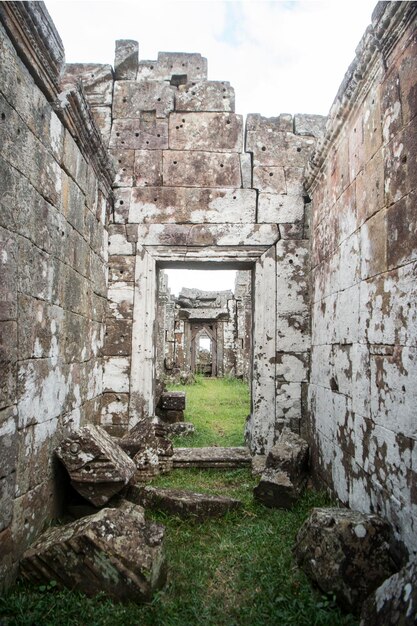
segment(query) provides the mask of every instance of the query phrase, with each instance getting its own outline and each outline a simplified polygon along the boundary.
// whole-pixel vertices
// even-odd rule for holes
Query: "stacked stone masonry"
[[[4,2],[0,4],[0,238],[0,331],[1,335],[0,434],[0,585],[13,581],[21,554],[60,509],[59,493],[64,485],[51,451],[82,424],[100,424],[112,435],[121,436],[141,420],[153,418],[159,389],[156,358],[158,282],[164,268],[222,267],[250,272],[252,289],[251,386],[252,407],[246,433],[252,453],[267,454],[285,425],[308,440],[312,450],[312,472],[326,483],[343,503],[361,511],[382,514],[411,553],[415,550],[417,508],[416,495],[416,299],[416,2],[379,3],[328,117],[284,114],[269,119],[253,113],[245,121],[234,112],[234,91],[228,82],[207,80],[207,61],[199,54],[159,53],[157,61],[139,60],[137,41],[117,41],[115,65],[65,64],[63,46],[43,3]]]

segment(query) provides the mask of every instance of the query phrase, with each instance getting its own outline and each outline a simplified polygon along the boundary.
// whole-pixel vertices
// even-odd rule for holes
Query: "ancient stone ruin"
[[[115,65],[65,64],[63,45],[43,2],[4,2],[0,4],[0,323],[1,345],[0,418],[0,582],[5,587],[14,582],[22,555],[36,541],[47,523],[62,512],[62,470],[53,452],[83,427],[103,429],[124,455],[136,440],[135,477],[154,473],[154,456],[164,468],[195,462],[189,452],[173,451],[154,415],[162,393],[162,368],[197,366],[184,353],[204,332],[212,342],[211,375],[231,372],[250,381],[251,410],[246,429],[247,448],[234,451],[236,462],[246,466],[254,455],[268,455],[285,428],[309,442],[311,479],[328,487],[341,504],[358,512],[382,516],[410,557],[416,554],[417,250],[416,184],[417,178],[416,2],[379,2],[327,117],[306,114],[249,115],[245,121],[234,110],[234,90],[228,82],[207,79],[207,60],[199,54],[161,52],[155,61],[139,60],[137,41],[116,41]],[[240,284],[233,297],[183,293],[176,302],[169,297],[163,277],[164,268],[209,268],[238,269]],[[83,523],[72,528],[77,542],[86,546]],[[143,434],[152,425],[152,447],[140,448]],[[227,463],[221,449],[215,460],[201,452],[203,462]],[[103,442],[106,463],[118,466]],[[75,481],[89,473],[84,464]],[[121,470],[118,485],[130,479]],[[28,552],[25,571],[33,566]]]

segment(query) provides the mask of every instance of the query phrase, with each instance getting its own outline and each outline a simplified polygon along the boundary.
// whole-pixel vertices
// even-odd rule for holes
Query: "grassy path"
[[[218,445],[227,447],[244,445],[244,428],[246,418],[250,411],[250,398],[248,384],[240,380],[223,378],[224,379],[208,378],[199,376],[196,383],[192,385],[173,385],[168,388],[175,391],[186,391],[186,403],[185,420],[193,423],[196,428],[196,434],[186,438],[177,438],[174,442],[175,446],[198,447]]]

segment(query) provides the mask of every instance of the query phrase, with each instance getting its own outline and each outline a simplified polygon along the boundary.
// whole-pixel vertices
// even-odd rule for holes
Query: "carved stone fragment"
[[[398,572],[383,582],[381,586],[367,599],[362,607],[360,626],[372,626],[391,625],[414,626],[417,622],[417,560],[414,559]]]
[[[166,430],[162,424],[155,424],[146,418],[141,420],[127,433],[118,442],[119,444],[133,460],[136,467],[135,480],[139,481],[146,480],[160,473],[164,473],[172,469],[172,461],[173,449],[171,441],[166,437]]]
[[[116,40],[115,57],[114,68],[116,80],[135,80],[137,75],[139,58],[138,56],[139,50],[139,45],[137,41],[131,40]]]
[[[144,487],[133,486],[128,490],[127,499],[150,509],[178,515],[182,517],[192,516],[204,519],[208,517],[215,517],[223,515],[232,510],[236,510],[242,506],[242,502],[236,499],[206,494],[197,493],[186,490],[182,490],[165,488],[157,488],[148,486]]]
[[[298,564],[312,581],[324,592],[335,595],[337,602],[348,611],[357,612],[367,596],[378,588],[381,583],[395,571],[395,566],[390,553],[391,529],[388,523],[376,515],[368,515],[346,509],[328,508],[316,508],[299,531],[294,551]]]
[[[110,498],[117,493],[129,482],[135,471],[135,466],[133,462],[102,428],[91,425],[87,425],[63,441],[56,450],[56,454],[65,466],[71,478],[71,483],[80,494],[96,506],[101,506],[107,503]]]
[[[24,579],[37,584],[48,583],[54,579],[60,587],[78,590],[90,596],[103,592],[112,599],[118,601],[145,601],[150,599],[154,591],[162,586],[166,576],[163,546],[164,528],[160,525],[145,521],[143,508],[130,503],[124,503],[120,509],[103,509],[97,513],[66,525],[49,529],[27,550],[21,562],[21,573]]]

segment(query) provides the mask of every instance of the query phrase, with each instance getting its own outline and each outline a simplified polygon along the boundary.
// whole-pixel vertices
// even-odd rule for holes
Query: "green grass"
[[[169,385],[170,390],[186,392],[186,403],[185,420],[193,423],[196,428],[195,436],[179,437],[174,440],[174,446],[195,447],[211,446],[215,445],[228,447],[244,445],[244,428],[246,418],[250,411],[250,399],[248,383],[240,380],[231,378],[206,378],[202,376],[197,376],[196,383],[191,385]]]
[[[156,486],[182,488],[239,498],[244,507],[219,519],[200,521],[153,513],[148,515],[166,526],[166,554],[168,566],[168,580],[166,586],[146,605],[129,604],[125,605],[115,604],[101,595],[91,599],[69,590],[59,590],[53,585],[37,587],[18,585],[7,595],[0,599],[0,626],[266,626],[353,626],[358,623],[350,616],[345,616],[326,598],[314,591],[292,558],[292,550],[298,530],[313,506],[325,506],[331,504],[324,495],[308,490],[292,512],[266,508],[252,500],[252,491],[257,482],[248,469],[226,470],[211,470],[183,469],[155,478],[151,483]],[[238,381],[202,379],[195,385],[187,386],[188,418],[192,416],[199,433],[193,438],[192,445],[237,445],[242,443],[244,417],[248,409],[248,394],[246,385]],[[188,445],[189,438],[182,438],[181,445]]]

